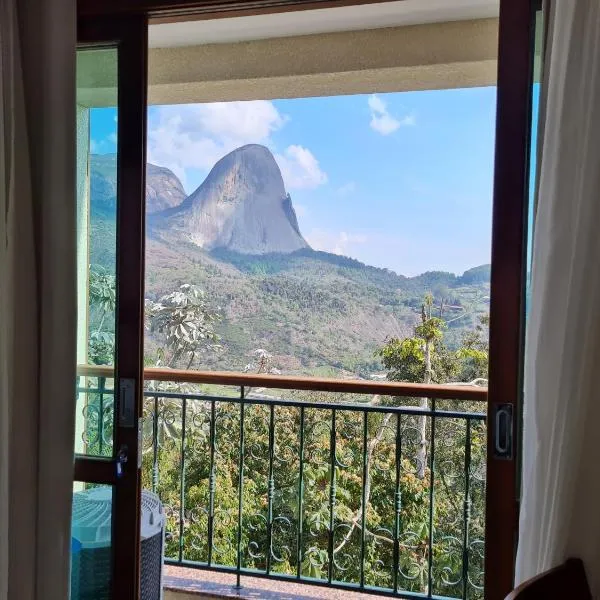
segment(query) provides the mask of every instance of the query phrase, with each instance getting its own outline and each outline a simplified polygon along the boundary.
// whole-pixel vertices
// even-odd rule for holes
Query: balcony
[[[430,385],[153,369],[146,370],[143,432],[143,486],[158,493],[167,510],[165,561],[171,576],[176,566],[199,570],[197,589],[211,595],[219,586],[202,587],[202,570],[229,575],[229,579],[212,577],[213,581],[242,585],[252,577],[252,590],[266,580],[306,586],[306,596],[328,598],[334,589],[398,597],[482,598],[485,523],[486,415],[487,389],[461,385]],[[85,398],[85,442],[87,455],[112,455],[113,399],[112,368],[81,367],[78,393]]]

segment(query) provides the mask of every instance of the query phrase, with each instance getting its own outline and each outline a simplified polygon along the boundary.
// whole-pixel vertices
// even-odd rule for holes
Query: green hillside
[[[369,376],[382,371],[381,362],[373,353],[390,337],[402,338],[412,335],[426,293],[433,294],[437,309],[448,323],[444,338],[448,347],[458,347],[465,332],[471,330],[488,311],[489,281],[489,265],[478,266],[459,276],[448,272],[432,271],[410,278],[342,256],[306,249],[287,254],[246,255],[220,249],[205,251],[195,245],[148,232],[147,238],[146,277],[146,296],[154,301],[187,283],[197,285],[206,292],[211,307],[223,317],[217,328],[224,351],[197,356],[192,367],[226,370],[242,370],[253,361],[253,350],[262,349],[273,355],[272,366],[286,373],[304,374]],[[111,159],[97,160],[93,165],[90,263],[113,273],[115,264],[115,233],[114,202],[110,179]],[[149,361],[154,361],[160,341],[147,334],[146,349]]]
[[[206,291],[212,305],[224,317],[217,329],[225,349],[217,355],[199,356],[194,368],[243,369],[251,361],[253,350],[262,348],[274,355],[273,365],[285,372],[327,375],[342,372],[366,375],[381,370],[380,361],[372,354],[390,336],[402,337],[411,335],[425,293],[432,292],[438,305],[442,297],[448,306],[444,316],[452,318],[445,338],[450,347],[458,345],[464,331],[469,330],[488,309],[489,279],[480,281],[472,272],[487,269],[482,267],[466,272],[461,278],[449,273],[431,272],[412,278],[397,275],[391,271],[368,266],[349,258],[322,252],[303,250],[287,255],[248,256],[222,251],[205,252],[193,245],[174,245],[150,238],[147,242],[146,273],[146,296],[154,300],[186,283],[198,285]],[[102,218],[93,220],[91,262],[112,270],[114,263],[114,223]],[[150,336],[147,340],[147,353],[153,355],[158,345]]]

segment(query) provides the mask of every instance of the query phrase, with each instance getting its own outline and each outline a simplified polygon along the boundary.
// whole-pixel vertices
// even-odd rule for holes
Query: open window
[[[217,572],[228,574],[239,584],[251,575],[272,582],[401,596],[500,598],[510,589],[516,525],[516,447],[524,284],[526,193],[533,29],[533,11],[508,2],[422,3],[404,2],[213,19],[164,18],[149,28],[145,261],[145,343],[145,390],[138,409],[141,422],[140,485],[159,494],[166,510],[166,578],[183,578],[180,567],[198,567],[197,586]],[[105,125],[112,115],[98,113],[88,132],[96,147],[90,158],[90,277],[110,279],[119,251],[102,232],[113,231],[114,217],[98,209],[118,180],[109,168],[115,151]],[[111,365],[95,353],[94,378],[81,401],[105,397],[97,385]],[[88,305],[101,340],[115,317],[104,305]],[[139,279],[141,266],[127,275]]]

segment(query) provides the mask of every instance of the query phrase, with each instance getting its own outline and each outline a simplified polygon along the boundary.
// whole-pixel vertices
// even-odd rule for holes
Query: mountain
[[[472,268],[461,276],[436,270],[410,278],[345,257],[309,248],[299,230],[297,220],[278,168],[270,152],[261,146],[244,146],[221,159],[193,195],[179,202],[184,189],[171,171],[148,164],[148,233],[146,241],[146,297],[156,300],[187,282],[203,288],[213,308],[223,317],[216,328],[225,351],[199,355],[192,366],[197,369],[242,370],[253,360],[253,351],[261,347],[274,355],[273,365],[286,373],[313,375],[360,375],[368,377],[382,368],[374,353],[390,336],[411,336],[419,317],[424,294],[430,291],[438,302],[443,298],[447,316],[452,317],[444,337],[450,347],[457,347],[465,331],[472,329],[489,309],[489,265]],[[115,157],[91,157],[90,264],[114,272],[116,230],[114,203],[116,186]],[[161,340],[148,332],[145,343],[147,357],[154,357]],[[157,205],[171,202],[176,206],[152,213]]]
[[[146,206],[147,214],[151,214],[180,205],[186,197],[185,191],[180,181],[169,169],[148,163],[146,175]]]
[[[116,209],[117,173],[116,154],[108,154],[100,155],[92,154],[90,158],[90,192],[92,200],[92,210],[114,215]],[[169,169],[148,163],[146,177],[146,193],[147,213],[150,214],[177,206],[185,199],[186,194],[180,181]]]
[[[102,213],[108,215],[114,216],[116,211],[117,181],[117,171],[116,154],[110,154],[100,155],[92,154],[90,157],[90,186],[91,208],[93,214]]]
[[[287,374],[335,376],[357,374],[366,377],[381,370],[380,361],[373,353],[390,337],[411,336],[420,317],[421,306],[425,293],[432,292],[437,304],[443,298],[447,309],[444,316],[453,318],[443,336],[450,347],[457,348],[465,331],[471,330],[488,311],[489,282],[467,284],[460,275],[436,272],[409,278],[338,255],[306,249],[289,253],[250,255],[220,249],[206,251],[192,244],[167,242],[156,238],[148,238],[146,246],[146,295],[154,300],[177,289],[182,283],[194,283],[204,290],[212,305],[223,317],[217,328],[225,352],[215,355],[208,353],[198,357],[194,369],[241,370],[253,360],[253,351],[261,347],[274,355],[273,365]],[[146,352],[151,356],[159,344],[149,335],[146,339]]]
[[[290,197],[286,192],[280,170],[272,154],[266,147],[254,144],[241,147],[228,154],[216,163],[200,187],[176,207],[154,214],[149,220],[149,233],[164,240],[189,242],[205,250],[211,250],[219,248],[243,254],[260,255],[271,253],[289,253],[309,247],[299,229],[296,215]]]

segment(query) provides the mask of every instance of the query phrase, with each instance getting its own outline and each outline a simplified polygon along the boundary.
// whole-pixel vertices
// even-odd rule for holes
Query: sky
[[[532,122],[530,146],[530,158],[529,169],[530,167],[529,182],[528,225],[527,248],[527,268],[530,272],[532,264],[533,242],[534,219],[535,213],[535,204],[537,165],[537,151],[538,133],[539,115],[541,88],[540,83],[534,83],[532,90]]]
[[[459,274],[474,266],[490,262],[496,87],[243,102],[150,107],[148,115],[148,161],[169,168],[179,177],[187,193],[192,193],[202,182],[216,161],[233,149],[247,143],[263,143],[273,152],[296,211],[302,234],[313,248],[349,256],[371,265],[388,268],[400,274],[412,276],[429,270],[444,270]],[[111,109],[95,109],[91,117],[91,152],[107,153],[116,151],[116,112]]]

